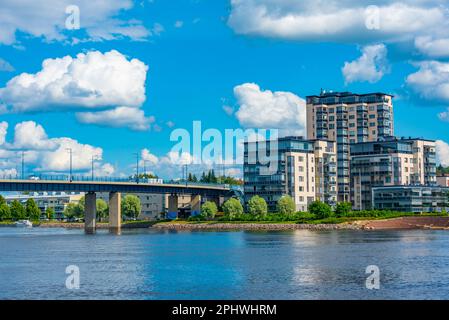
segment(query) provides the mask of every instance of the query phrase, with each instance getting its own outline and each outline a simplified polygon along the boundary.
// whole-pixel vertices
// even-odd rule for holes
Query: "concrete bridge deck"
[[[191,202],[192,214],[200,214],[202,198],[210,200],[216,201],[218,205],[222,204],[226,197],[232,197],[232,187],[224,185],[185,183],[150,183],[143,181],[138,182],[128,181],[80,181],[58,180],[32,180],[10,179],[0,179],[0,192],[85,192],[85,233],[95,233],[96,227],[96,192],[105,192],[109,193],[109,223],[111,231],[115,233],[119,233],[121,228],[121,193],[142,193],[165,194],[169,195],[167,217],[174,219],[178,216],[178,195],[182,195],[186,194],[191,195]]]

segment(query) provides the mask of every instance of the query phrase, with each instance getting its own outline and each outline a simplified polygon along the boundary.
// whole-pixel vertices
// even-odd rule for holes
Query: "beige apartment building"
[[[372,188],[377,187],[400,186],[425,186],[436,185],[436,147],[434,141],[421,139],[410,139],[389,137],[382,140],[384,141],[359,143],[351,145],[351,196],[354,208],[358,210],[373,209]]]
[[[337,196],[336,155],[336,142],[317,140],[305,140],[301,137],[287,137],[278,139],[275,163],[276,171],[269,175],[263,174],[266,164],[261,164],[258,160],[258,153],[270,149],[271,141],[265,142],[269,145],[258,146],[260,142],[245,142],[244,160],[245,202],[247,203],[252,196],[259,195],[265,199],[270,211],[275,211],[278,200],[285,195],[289,195],[294,199],[297,211],[307,211],[309,203],[319,199],[335,206]]]
[[[350,201],[350,145],[356,143],[376,141],[380,138],[392,136],[394,135],[392,95],[381,93],[355,94],[348,92],[331,92],[327,93],[323,91],[319,96],[307,96],[307,138],[312,140],[317,139],[334,141],[337,142],[337,153],[338,201]]]

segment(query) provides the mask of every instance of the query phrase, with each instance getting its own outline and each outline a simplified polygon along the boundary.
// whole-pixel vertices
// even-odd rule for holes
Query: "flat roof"
[[[367,96],[378,95],[394,97],[394,95],[381,92],[374,92],[370,93],[360,94],[349,92],[324,92],[326,93],[322,93],[319,95],[310,95],[305,97],[310,98],[317,98],[336,97],[343,97],[356,96],[363,97]]]

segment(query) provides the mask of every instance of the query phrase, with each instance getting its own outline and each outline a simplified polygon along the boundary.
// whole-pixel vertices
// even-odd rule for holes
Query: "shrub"
[[[349,215],[352,209],[352,204],[349,202],[341,202],[337,204],[335,211],[335,213],[337,217],[345,217]]]
[[[217,206],[215,202],[208,201],[204,203],[201,208],[202,215],[203,215],[208,218],[214,218],[218,211],[218,210]]]
[[[309,205],[309,212],[314,215],[319,219],[329,218],[329,217],[333,216],[332,208],[327,204],[320,201],[315,201]]]
[[[223,211],[226,216],[231,220],[235,219],[237,217],[241,216],[243,213],[243,207],[239,200],[235,198],[232,198],[228,200],[223,204]]]
[[[256,195],[251,198],[248,203],[249,213],[255,216],[265,216],[267,213],[267,205],[265,200],[259,196]]]
[[[287,195],[285,195],[278,200],[277,207],[277,212],[280,214],[290,215],[294,213],[296,209],[296,206],[294,201],[291,196]]]

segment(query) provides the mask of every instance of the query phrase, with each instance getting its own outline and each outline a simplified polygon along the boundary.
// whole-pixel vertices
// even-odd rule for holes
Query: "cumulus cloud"
[[[79,54],[74,58],[67,56],[60,58],[44,60],[41,70],[35,74],[23,73],[10,80],[4,88],[0,89],[0,100],[5,104],[12,107],[13,112],[39,111],[46,110],[91,109],[123,105],[134,107],[140,107],[145,100],[145,86],[146,74],[148,67],[138,59],[129,60],[116,50],[104,53],[97,51]]]
[[[246,128],[267,129],[280,129],[281,135],[286,134],[291,134],[304,135],[306,126],[306,111],[305,100],[292,93],[279,91],[275,92],[268,90],[262,90],[257,84],[251,83],[245,83],[234,88],[234,94],[239,106],[235,114],[241,125]]]
[[[95,112],[85,112],[76,114],[77,119],[82,123],[89,124],[94,124],[102,126],[113,127],[128,127],[133,130],[140,131],[144,131],[149,130],[151,124],[155,121],[154,117],[146,117],[143,110],[135,108],[122,106],[114,109],[110,110]]]
[[[434,61],[425,61],[414,64],[420,69],[418,71],[409,75],[406,80],[407,86],[412,89],[413,93],[417,95],[419,98],[440,103],[449,103],[449,63]]]
[[[443,38],[439,39],[431,36],[423,36],[415,39],[415,45],[418,50],[422,53],[430,57],[435,58],[442,58],[449,57],[449,38]]]
[[[8,123],[4,121],[2,122],[0,122],[0,145],[3,145],[5,143],[8,126]]]
[[[449,166],[449,144],[441,140],[437,140],[436,143],[437,163],[442,165],[446,167]]]
[[[228,20],[229,26],[239,34],[262,36],[288,39],[322,41],[333,41],[357,43],[378,41],[379,42],[402,41],[414,40],[415,36],[434,34],[449,33],[449,21],[446,1],[438,0],[411,0],[406,2],[395,0],[386,0],[373,7],[371,0],[347,0],[343,1],[331,0],[309,1],[283,0],[231,0],[231,13]]]
[[[389,69],[387,58],[387,47],[383,44],[376,45],[370,45],[362,48],[362,56],[356,60],[351,62],[345,62],[342,72],[346,83],[350,83],[358,81],[366,81],[372,83],[379,81]]]
[[[133,6],[133,0],[116,0],[112,1],[106,0],[93,1],[87,0],[48,0],[44,1],[24,0],[19,1],[13,0],[2,0],[0,11],[0,43],[9,45],[17,43],[16,35],[20,32],[28,36],[39,37],[46,41],[57,41],[82,40],[97,41],[117,39],[125,37],[134,40],[143,40],[152,35],[153,31],[147,29],[140,20],[132,19],[124,19],[119,16],[124,12],[130,10]],[[69,16],[66,12],[66,8],[71,5],[77,5],[80,12],[80,27],[84,33],[67,32],[66,21]],[[77,36],[82,39],[75,38]]]
[[[81,143],[74,139],[67,137],[49,138],[42,126],[32,121],[26,121],[16,125],[14,131],[14,137],[11,143],[5,142],[0,145],[0,170],[11,169],[11,158],[17,157],[17,150],[24,151],[25,155],[24,159],[27,164],[33,167],[33,170],[37,172],[67,172],[70,167],[70,157],[68,149],[72,149],[72,168],[76,171],[90,170],[92,157],[102,162],[103,151],[101,148]],[[111,164],[101,163],[99,168],[105,173],[111,172]],[[8,127],[2,122],[1,127]]]
[[[13,147],[19,149],[48,149],[55,148],[56,144],[52,140],[48,139],[47,135],[43,127],[33,121],[24,121],[26,122],[19,123],[15,126]]]

